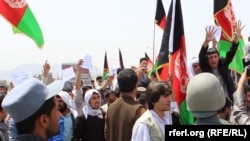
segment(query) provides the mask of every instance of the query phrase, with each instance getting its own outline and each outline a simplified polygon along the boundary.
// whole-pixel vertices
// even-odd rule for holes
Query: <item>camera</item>
[[[250,60],[246,60],[244,57],[243,62],[244,69],[245,67],[247,70],[247,74],[246,72],[247,77],[250,77]],[[248,79],[248,84],[250,87],[250,79]]]

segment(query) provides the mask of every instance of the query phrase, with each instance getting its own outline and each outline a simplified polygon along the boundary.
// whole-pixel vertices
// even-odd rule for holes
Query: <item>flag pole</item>
[[[153,30],[154,28],[153,35],[153,58],[152,61],[153,59],[153,64],[155,64],[155,25],[156,25],[154,21],[154,26]]]
[[[172,67],[172,54],[170,54],[168,55],[169,61],[169,66],[168,75],[172,73],[171,70],[172,70],[171,65]],[[171,83],[172,86],[172,80],[170,81]]]
[[[169,65],[168,70],[169,68],[168,72],[167,76],[168,74],[168,82],[169,80],[171,87],[173,83],[173,75],[171,71],[172,70],[171,65],[172,67],[172,54],[170,54],[168,55],[169,61]]]
[[[171,72],[172,68],[172,55],[171,52],[168,56],[169,60],[169,65],[168,69],[169,67],[168,74],[168,80],[169,78],[172,79],[167,81],[169,81],[172,88],[173,89],[173,75],[175,75]],[[172,99],[172,101],[176,101],[175,95],[173,90],[172,92],[173,92]]]

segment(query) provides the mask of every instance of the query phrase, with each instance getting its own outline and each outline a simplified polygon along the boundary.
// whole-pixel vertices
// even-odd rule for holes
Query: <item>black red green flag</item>
[[[158,26],[164,30],[165,28],[166,20],[167,20],[164,8],[162,1],[163,0],[157,0],[157,5],[156,9],[155,22]]]
[[[165,48],[163,44],[165,44],[165,40],[163,43],[164,38],[162,41],[162,44],[158,55],[154,63],[154,64],[153,68],[151,72],[156,72],[157,69],[160,65],[161,67],[157,70],[161,73],[158,73],[158,78],[161,77],[163,81],[167,79],[168,65],[168,53],[169,55],[168,49]],[[166,15],[162,1],[163,0],[157,0],[157,5],[155,18],[155,22],[160,28],[164,30],[166,25],[167,19]],[[163,39],[164,37],[166,35],[163,35]],[[162,66],[163,64],[165,67]],[[161,75],[160,77],[159,75]],[[157,73],[156,74],[157,76]]]
[[[120,68],[123,69],[124,69],[123,59],[122,54],[120,48],[119,49],[119,56]]]
[[[188,111],[186,107],[186,88],[188,81],[188,75],[186,61],[186,51],[184,31],[182,11],[181,5],[181,1],[179,0],[172,0],[171,3],[168,14],[168,18],[165,29],[163,35],[162,43],[160,53],[158,57],[159,65],[157,69],[158,76],[160,76],[160,79],[167,80],[168,73],[172,73],[172,84],[173,92],[175,95],[175,99],[179,107],[180,113],[181,122],[184,124],[192,124],[194,123],[194,119],[191,112]],[[170,60],[168,57],[169,53],[171,55]]]
[[[221,27],[222,31],[221,39],[220,40],[218,44],[218,49],[220,53],[220,55],[225,57],[228,50],[230,49],[232,40],[233,40],[233,35],[234,29],[236,25],[236,20],[232,4],[230,0],[214,0],[214,17],[215,23],[216,25]],[[244,69],[242,59],[244,55],[243,46],[244,48],[244,41],[241,35],[241,37],[239,40],[239,45],[233,60],[229,65],[229,69],[230,69],[240,74],[243,73]]]
[[[155,69],[158,80],[168,80],[169,66],[169,48],[168,46],[169,42],[169,38],[170,32],[169,34],[171,22],[172,16],[171,18],[172,12],[173,2],[171,2],[170,8],[168,14],[169,19],[166,22],[164,27],[164,31],[162,39],[161,47],[154,66],[154,71]],[[161,0],[158,0],[158,3],[162,3]]]
[[[154,69],[153,68],[154,65],[152,61],[146,52],[145,53],[145,58],[147,58],[148,66],[147,64],[147,69],[150,75],[152,73],[150,72]]]
[[[102,78],[104,80],[106,80],[109,72],[109,69],[107,57],[107,52],[105,52],[104,61],[103,75]]]

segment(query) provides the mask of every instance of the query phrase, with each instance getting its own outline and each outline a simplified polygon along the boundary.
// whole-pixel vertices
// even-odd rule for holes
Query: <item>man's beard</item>
[[[65,110],[66,112],[67,107],[65,103],[63,106],[59,105],[58,108],[58,109],[62,114]]]

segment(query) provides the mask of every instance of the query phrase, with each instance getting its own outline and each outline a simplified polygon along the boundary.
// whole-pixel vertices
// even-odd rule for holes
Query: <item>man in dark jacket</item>
[[[209,48],[209,42],[212,41],[214,45],[216,42],[214,38],[216,30],[215,28],[210,28],[206,30],[206,35],[205,40],[202,45],[199,55],[200,66],[203,72],[208,72],[212,73],[217,76],[217,77],[220,81],[220,83],[224,90],[225,97],[227,97],[231,100],[233,100],[233,93],[235,90],[235,86],[234,84],[228,68],[229,65],[233,59],[236,53],[237,49],[239,45],[239,39],[241,35],[241,32],[244,26],[242,26],[240,21],[236,23],[234,38],[230,48],[228,52],[226,53],[226,57],[224,58],[219,56],[219,53],[215,46]]]

